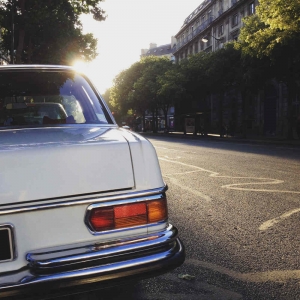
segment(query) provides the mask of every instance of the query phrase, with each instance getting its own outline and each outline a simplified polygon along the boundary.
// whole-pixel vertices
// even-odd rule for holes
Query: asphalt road
[[[281,146],[259,145],[207,141],[157,138],[151,140],[156,148],[164,177],[169,186],[170,220],[178,227],[187,252],[186,264],[175,272],[187,273],[196,276],[195,284],[202,282],[236,293],[243,299],[300,299],[299,221],[300,205],[300,149]],[[231,299],[225,294],[215,294],[215,299]],[[203,299],[185,293],[185,297],[177,299]]]
[[[204,140],[187,140],[172,138],[152,138],[151,141],[156,148],[164,178],[169,187],[168,196],[170,222],[178,227],[181,238],[185,245],[187,257],[184,264],[172,272],[152,279],[142,281],[134,285],[117,287],[110,290],[92,292],[88,294],[65,297],[59,299],[79,300],[114,299],[170,300],[235,299],[300,299],[299,221],[300,209],[300,149],[277,146],[220,142]],[[191,280],[181,279],[178,275],[187,274],[193,276]]]

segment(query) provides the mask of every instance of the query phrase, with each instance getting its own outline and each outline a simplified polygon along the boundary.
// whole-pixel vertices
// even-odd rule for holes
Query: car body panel
[[[97,282],[102,287],[109,286],[115,279],[119,283],[128,278],[138,279],[166,272],[182,264],[185,257],[184,247],[178,237],[177,229],[169,223],[167,215],[166,194],[167,187],[163,180],[156,151],[148,140],[133,132],[117,126],[109,109],[88,79],[84,77],[89,86],[85,105],[100,106],[107,120],[96,123],[88,122],[68,124],[69,113],[66,109],[62,118],[66,123],[31,121],[26,124],[15,122],[1,123],[0,132],[0,227],[11,230],[10,245],[14,255],[10,261],[0,258],[0,298],[23,293],[23,287],[29,294],[41,287],[42,293],[47,294],[65,287]],[[150,202],[155,204],[164,202],[162,218],[149,222],[150,216],[146,223],[132,223],[121,228],[100,231],[92,230],[89,218],[93,209],[120,207],[144,206],[147,215]],[[15,72],[33,71],[70,72],[73,68],[60,66],[27,66],[0,66],[0,72],[8,70]],[[22,116],[21,106],[31,106],[26,97],[21,92],[18,98],[22,102],[14,102],[9,99],[7,110],[19,109]],[[51,105],[65,109],[63,100],[60,104]],[[132,216],[139,218],[138,214]]]
[[[62,128],[46,128],[9,129],[0,131],[0,163],[3,174],[0,178],[0,204],[17,203],[24,201],[28,201],[94,193],[119,189],[131,188],[135,187],[130,150],[127,142],[117,130],[99,127],[77,128],[66,127]]]

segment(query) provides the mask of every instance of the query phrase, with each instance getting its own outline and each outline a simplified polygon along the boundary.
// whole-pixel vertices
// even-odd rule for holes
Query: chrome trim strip
[[[15,229],[13,225],[8,223],[4,224],[0,224],[0,230],[1,230],[9,229],[9,234],[10,252],[12,258],[8,260],[1,260],[0,263],[6,262],[10,262],[16,260],[17,256],[17,252],[15,240]]]
[[[166,184],[164,187],[157,188],[155,189],[136,192],[132,192],[124,194],[118,194],[110,196],[97,197],[93,198],[87,198],[80,200],[81,199],[63,201],[50,203],[22,206],[11,208],[0,209],[0,216],[3,215],[21,213],[40,210],[51,209],[70,206],[89,204],[103,201],[104,202],[110,201],[125,200],[130,198],[139,197],[146,197],[160,193],[165,192],[168,188]]]
[[[91,282],[91,276],[98,277],[98,281],[123,277],[122,273],[130,270],[131,274],[135,275],[149,272],[150,271],[162,269],[163,265],[167,265],[169,260],[176,259],[170,264],[174,264],[175,262],[182,263],[184,259],[184,248],[180,240],[176,238],[173,247],[162,252],[138,258],[134,258],[126,261],[117,262],[99,266],[77,270],[64,272],[48,275],[32,275],[29,270],[21,273],[21,277],[18,281],[12,282],[7,279],[6,283],[0,285],[0,292],[3,293],[10,290],[16,291],[16,289],[30,286],[35,284],[44,283],[59,282],[59,287],[64,287]],[[70,282],[62,282],[62,280],[68,280],[73,280]],[[147,271],[145,270],[145,266],[147,266]]]
[[[129,239],[119,240],[110,244],[104,243],[96,243],[87,245],[78,249],[74,248],[49,252],[31,253],[27,254],[26,258],[29,263],[29,267],[39,270],[55,268],[64,267],[84,262],[88,263],[89,261],[102,260],[106,258],[114,258],[118,261],[118,256],[130,255],[130,254],[145,250],[149,250],[165,246],[174,242],[178,235],[178,230],[170,224],[169,227],[164,231],[147,235],[135,237],[134,239]]]
[[[126,228],[114,229],[103,231],[97,231],[93,230],[92,226],[89,221],[89,217],[93,209],[103,207],[120,205],[147,201],[155,200],[159,200],[165,198],[165,197],[164,193],[159,193],[161,194],[158,194],[146,197],[140,197],[132,198],[124,200],[120,200],[107,202],[104,202],[93,204],[87,207],[84,220],[85,223],[88,228],[89,232],[94,235],[101,235],[106,234],[117,233],[135,229],[149,228],[147,227],[151,226],[166,223],[167,219],[160,222],[147,224],[143,225],[134,226]]]

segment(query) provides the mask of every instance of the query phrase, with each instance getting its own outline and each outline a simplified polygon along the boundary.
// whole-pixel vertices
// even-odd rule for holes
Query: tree
[[[162,77],[172,66],[172,62],[164,57],[149,56],[143,58],[138,62],[135,63],[127,69],[124,70],[115,77],[113,86],[111,89],[111,103],[114,107],[118,107],[123,114],[124,114],[131,109],[135,112],[143,116],[143,127],[145,130],[145,110],[152,110],[153,124],[157,124],[157,122],[154,123],[157,114],[157,110],[162,107],[166,107],[168,101],[163,93],[159,93],[161,86]],[[156,125],[152,127],[154,131],[158,128]]]
[[[191,113],[194,108],[195,110],[194,103],[197,103],[197,106],[201,107],[201,111],[204,115],[204,120],[207,120],[208,110],[206,103],[207,98],[209,94],[209,90],[210,84],[209,79],[207,75],[207,70],[209,66],[209,59],[212,53],[201,52],[191,56],[187,59],[183,60],[180,65],[180,69],[185,80],[183,82],[184,93],[182,95],[180,103],[181,109],[186,113]],[[207,122],[204,122],[205,131],[207,131]]]
[[[134,87],[135,82],[142,76],[143,65],[139,62],[136,62],[127,69],[122,71],[114,78],[113,85],[111,89],[110,103],[114,108],[119,110],[122,115],[126,114],[129,109],[136,107],[139,111],[144,109],[144,105],[136,106],[136,97],[133,96],[135,92]]]
[[[229,44],[228,46],[213,53],[209,56],[208,65],[206,73],[208,78],[210,92],[217,95],[219,100],[219,124],[218,124],[220,136],[223,136],[225,132],[224,131],[225,126],[223,120],[223,105],[225,93],[236,87],[237,70],[240,65],[240,57],[239,52],[235,50]]]
[[[257,14],[244,19],[245,24],[241,31],[238,43],[234,44],[237,49],[241,49],[244,54],[259,58],[268,57],[273,66],[274,74],[275,78],[285,83],[288,89],[288,113],[287,117],[288,127],[288,138],[293,139],[292,103],[296,95],[300,72],[300,55],[299,51],[300,43],[300,22],[299,18],[300,10],[300,2],[297,0],[284,1],[286,0],[260,0],[260,4],[257,8]]]
[[[16,63],[71,64],[76,59],[80,59],[90,61],[96,57],[96,47],[97,41],[92,34],[82,34],[82,25],[79,19],[80,14],[85,13],[91,13],[96,20],[101,21],[105,19],[104,12],[98,5],[103,0],[89,0],[85,1],[73,0],[40,1],[38,0],[2,0],[0,3],[0,27],[3,28],[2,39],[0,46],[3,53],[11,52],[12,46],[12,22],[14,25],[14,59]],[[14,20],[12,21],[12,15]]]
[[[167,124],[167,116],[169,108],[174,105],[175,102],[179,102],[184,96],[186,91],[184,87],[184,82],[185,84],[186,79],[181,71],[180,65],[176,65],[172,64],[168,70],[158,77],[159,89],[158,88],[159,103],[159,107],[163,110],[165,120],[165,124]]]
[[[158,57],[152,56],[141,60],[141,64],[145,64],[142,74],[134,84],[135,95],[136,99],[144,99],[146,102],[148,107],[152,112],[152,126],[155,133],[158,129],[158,124],[157,119],[158,111],[161,107],[166,111],[167,108],[171,101],[168,101],[164,94],[158,92],[160,91],[161,85],[162,76],[171,68],[173,64],[168,58],[164,57]]]

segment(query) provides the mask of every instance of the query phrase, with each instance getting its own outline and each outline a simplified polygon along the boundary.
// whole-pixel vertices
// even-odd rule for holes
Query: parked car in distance
[[[128,130],[132,130],[131,129],[129,126],[125,125],[121,127]]]
[[[155,150],[149,141],[136,133],[118,127],[106,104],[88,78],[69,67],[37,65],[11,65],[0,67],[0,255],[0,298],[22,295],[22,299],[41,292],[43,296],[64,293],[100,288],[157,275],[176,268],[183,263],[185,256],[184,247],[178,236],[177,228],[169,223],[166,193],[167,187],[163,180]]]

